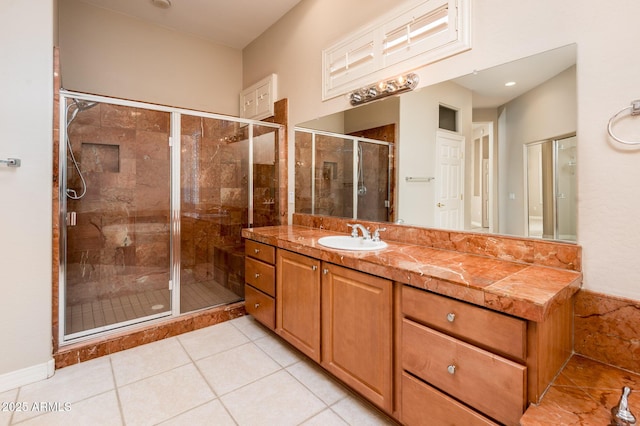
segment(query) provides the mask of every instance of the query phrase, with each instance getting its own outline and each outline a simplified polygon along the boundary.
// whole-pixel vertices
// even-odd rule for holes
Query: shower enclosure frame
[[[394,143],[373,139],[320,130],[311,129],[300,127],[295,127],[294,132],[301,132],[311,134],[311,214],[315,214],[316,202],[316,190],[315,186],[316,180],[316,135],[326,136],[346,140],[351,140],[353,145],[353,164],[352,171],[353,187],[352,196],[353,210],[352,219],[358,220],[358,187],[360,167],[362,159],[360,157],[359,143],[368,143],[378,145],[387,146],[389,150],[388,157],[387,170],[389,174],[385,207],[390,208],[392,178],[391,173],[393,169],[394,147]]]
[[[576,209],[575,188],[571,192],[569,198],[560,186],[566,186],[568,181],[562,174],[561,169],[566,166],[570,169],[569,174],[573,175],[573,186],[575,186],[575,170],[576,164],[575,155],[569,159],[567,163],[561,164],[560,152],[566,149],[576,149],[576,133],[571,133],[548,139],[523,144],[523,166],[524,231],[524,235],[529,237],[571,242],[575,242],[577,237],[575,234],[568,234],[561,232],[565,227],[561,225],[561,213],[561,200],[569,201],[569,206],[563,205],[563,209]],[[549,171],[551,180],[550,185],[551,192],[539,198],[550,200],[550,208],[553,234],[545,235],[543,229],[542,236],[531,235],[531,224],[529,200],[531,191],[530,186],[529,167],[530,155],[529,148],[538,146],[542,146],[549,143],[550,161],[551,167]],[[569,140],[569,146],[563,148],[563,141]],[[540,187],[539,192],[545,192]]]
[[[181,208],[181,119],[183,115],[195,116],[208,119],[222,120],[248,126],[248,168],[247,185],[248,227],[253,226],[254,190],[254,145],[253,134],[254,126],[274,129],[277,133],[276,146],[284,142],[285,125],[273,123],[149,103],[89,94],[60,89],[59,124],[60,134],[58,170],[59,174],[59,215],[60,231],[59,246],[60,254],[59,258],[58,315],[59,327],[58,344],[62,346],[84,341],[114,331],[118,331],[131,326],[183,315],[180,308]],[[68,335],[66,330],[67,222],[67,142],[67,102],[71,99],[165,112],[170,114],[170,131],[169,136],[170,158],[169,162],[170,172],[169,258],[169,286],[171,306],[167,311],[109,325],[99,327]],[[277,150],[275,156],[276,166],[278,162]]]

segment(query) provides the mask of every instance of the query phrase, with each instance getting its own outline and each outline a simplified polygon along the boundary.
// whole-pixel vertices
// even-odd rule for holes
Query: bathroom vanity
[[[579,269],[579,246],[550,242],[536,247],[532,240],[507,239],[506,246],[518,249],[512,254],[489,247],[487,240],[501,238],[459,233],[475,238],[465,243],[466,251],[439,248],[432,235],[424,240],[410,227],[390,227],[386,249],[366,252],[329,249],[318,244],[318,238],[347,232],[346,221],[334,218],[316,226],[299,216],[297,220],[306,226],[278,226],[242,230],[246,241],[246,311],[372,403],[403,424],[439,424],[455,419],[461,424],[518,424],[529,403],[536,403],[571,354],[571,302],[583,279]],[[486,237],[484,255],[474,247]],[[457,233],[448,232],[450,242],[460,243]]]

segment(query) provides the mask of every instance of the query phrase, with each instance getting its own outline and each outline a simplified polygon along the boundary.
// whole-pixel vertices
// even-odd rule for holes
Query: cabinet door
[[[277,250],[276,311],[276,332],[282,337],[316,362],[320,362],[320,277],[319,260],[283,250]]]
[[[337,377],[388,413],[392,413],[392,379],[392,282],[384,279],[334,265],[323,263],[322,290],[322,331],[323,337],[322,365]]]

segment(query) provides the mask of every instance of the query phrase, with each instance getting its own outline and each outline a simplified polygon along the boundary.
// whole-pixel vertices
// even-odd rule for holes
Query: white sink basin
[[[379,250],[387,247],[387,243],[383,241],[379,241],[365,240],[361,237],[356,238],[348,236],[327,236],[319,239],[318,243],[323,246],[330,248],[342,250],[365,251]]]

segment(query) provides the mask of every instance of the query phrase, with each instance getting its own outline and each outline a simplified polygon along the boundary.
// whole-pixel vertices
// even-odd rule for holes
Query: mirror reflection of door
[[[557,161],[555,165],[556,169],[556,215],[557,233],[556,238],[563,240],[576,241],[576,219],[577,215],[576,206],[576,179],[575,175],[576,167],[576,145],[577,137],[575,135],[554,141]]]
[[[436,172],[435,216],[435,226],[450,229],[463,229],[464,219],[464,210],[463,206],[464,190],[464,136],[446,131],[437,131],[436,136],[437,167]]]
[[[572,136],[532,143],[525,145],[526,217],[526,235],[532,237],[576,241],[575,211],[576,207],[575,184],[576,144],[576,136]]]
[[[491,232],[491,216],[490,207],[492,204],[491,184],[492,158],[491,148],[493,145],[493,122],[483,122],[481,123],[473,123],[472,164],[472,187],[470,216],[471,230],[478,232]]]

